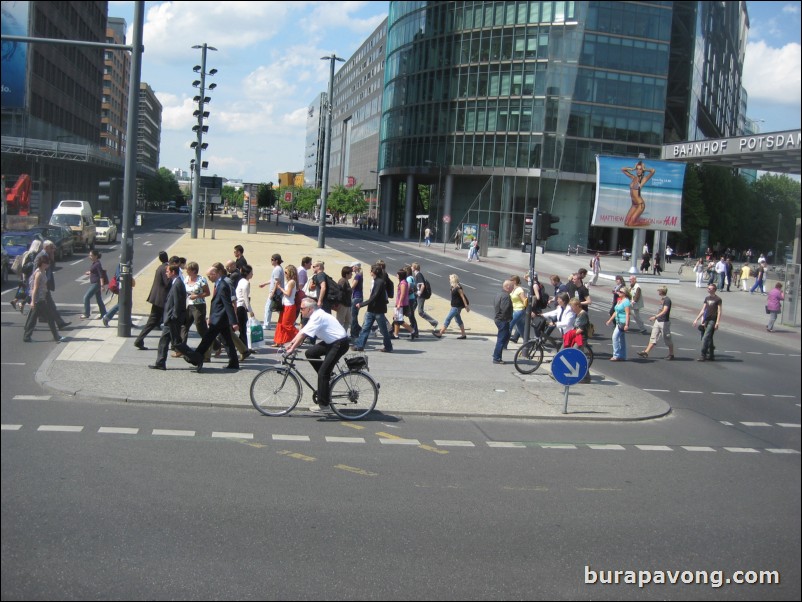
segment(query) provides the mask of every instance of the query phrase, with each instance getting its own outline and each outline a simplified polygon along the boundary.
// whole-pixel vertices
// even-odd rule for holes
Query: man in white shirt
[[[263,288],[269,284],[269,290],[264,312],[264,328],[267,329],[271,326],[271,319],[272,315],[271,302],[273,297],[277,290],[277,286],[285,287],[285,279],[284,270],[282,266],[283,261],[280,254],[276,253],[271,256],[272,271],[270,280],[259,285],[260,288]]]
[[[345,330],[335,317],[323,310],[319,309],[315,300],[307,297],[301,301],[301,314],[308,320],[291,342],[286,351],[287,355],[294,352],[303,342],[306,337],[314,337],[317,342],[304,353],[318,374],[317,393],[317,404],[309,409],[314,412],[328,412],[330,400],[330,381],[333,370],[339,360],[349,350],[349,340]]]
[[[643,334],[650,334],[650,330],[647,330],[640,316],[640,311],[644,306],[642,291],[641,287],[637,280],[636,276],[630,276],[630,291],[631,295],[630,316],[630,321],[635,323],[638,330]],[[634,330],[632,327],[630,331]]]
[[[546,335],[549,335],[555,327],[559,329],[561,339],[567,331],[573,328],[576,317],[575,313],[569,304],[570,296],[566,293],[560,293],[557,297],[557,309],[542,313],[541,317],[551,321],[553,325],[551,329],[547,330]]]
[[[718,289],[723,290],[724,288],[727,269],[727,265],[725,259],[722,255],[719,260],[715,265],[715,270],[719,278]]]

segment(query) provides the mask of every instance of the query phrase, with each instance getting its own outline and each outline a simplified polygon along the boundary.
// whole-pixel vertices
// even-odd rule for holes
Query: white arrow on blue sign
[[[584,378],[588,370],[588,363],[587,358],[581,350],[573,348],[560,350],[555,356],[551,365],[552,374],[558,383],[568,386],[578,383]]]

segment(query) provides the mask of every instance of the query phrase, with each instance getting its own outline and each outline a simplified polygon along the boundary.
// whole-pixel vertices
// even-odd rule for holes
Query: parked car
[[[37,239],[43,241],[41,234],[37,232],[27,231],[7,231],[2,236],[2,246],[8,255],[8,260],[12,265],[17,256],[21,255],[29,249],[33,240]]]
[[[95,241],[97,242],[112,243],[116,241],[117,235],[117,227],[111,219],[103,217],[95,219],[96,233]]]
[[[8,276],[10,269],[10,264],[8,258],[8,254],[3,246],[2,248],[2,259],[0,264],[0,268],[2,277],[2,285],[6,284],[8,280]]]
[[[67,227],[51,225],[44,225],[31,228],[30,231],[35,232],[39,232],[43,240],[49,240],[53,242],[56,248],[56,261],[60,261],[64,257],[74,255],[74,240],[72,230]]]
[[[328,213],[326,214],[325,223],[328,225],[334,225],[334,219],[332,214]]]
[[[179,207],[179,212],[186,213],[190,213],[190,207],[187,205],[183,205]]]

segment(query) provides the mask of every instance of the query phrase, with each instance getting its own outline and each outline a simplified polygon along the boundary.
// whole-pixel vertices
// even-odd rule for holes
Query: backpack
[[[332,305],[336,305],[340,304],[342,299],[343,293],[341,289],[337,283],[328,275],[326,275],[326,298]]]
[[[384,276],[385,288],[388,299],[393,299],[395,292],[394,284],[391,278],[390,278],[385,271]]]
[[[535,308],[540,310],[545,309],[548,307],[550,299],[548,294],[546,293],[545,288],[543,284],[538,282],[537,285],[538,285],[539,299],[535,299]]]
[[[119,295],[119,281],[120,269],[118,265],[117,270],[112,278],[108,282],[108,289],[111,293]]]
[[[338,285],[341,291],[341,296],[339,301],[340,305],[350,307],[352,302],[352,289],[346,278],[345,282],[345,286],[340,286]]]
[[[431,298],[432,294],[432,289],[430,284],[428,280],[423,276],[423,289],[421,295],[421,299],[427,300]]]

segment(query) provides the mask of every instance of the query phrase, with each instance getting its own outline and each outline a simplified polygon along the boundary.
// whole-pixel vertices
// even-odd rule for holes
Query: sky
[[[146,2],[141,80],[152,87],[163,106],[160,166],[188,170],[194,154],[189,145],[196,137],[191,127],[198,122],[193,118],[196,74],[191,69],[201,63],[201,51],[191,47],[205,43],[218,49],[207,53],[207,72],[214,68],[219,71],[205,80],[218,86],[208,93],[209,131],[203,138],[209,145],[202,158],[210,164],[205,174],[252,182],[277,182],[279,172],[303,172],[307,109],[320,92],[327,91],[331,63],[320,59],[333,53],[347,60],[387,16],[388,1],[297,1],[287,2],[230,1],[218,2]],[[743,80],[749,95],[748,116],[759,121],[763,132],[800,128],[802,55],[800,43],[800,2],[748,2],[750,25]],[[109,1],[109,15],[126,19],[130,44],[135,3],[128,1]]]

